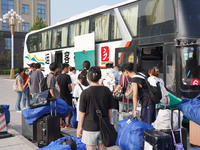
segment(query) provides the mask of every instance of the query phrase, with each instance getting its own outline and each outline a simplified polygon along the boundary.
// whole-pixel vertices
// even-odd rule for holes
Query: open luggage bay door
[[[75,54],[74,52],[75,60],[75,67],[77,70],[81,70],[83,69],[82,66],[83,62],[87,60],[88,61],[90,62],[91,66],[95,66],[95,34],[93,33],[89,33],[91,34],[88,34],[77,36],[74,38],[75,44]]]

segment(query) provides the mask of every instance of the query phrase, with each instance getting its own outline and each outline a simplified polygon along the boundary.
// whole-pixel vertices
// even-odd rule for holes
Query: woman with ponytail
[[[99,120],[99,118],[96,113],[95,103],[98,103],[97,104],[101,110],[102,115],[107,121],[111,120],[112,111],[113,105],[113,97],[111,92],[108,87],[102,86],[98,83],[101,78],[101,70],[97,67],[91,67],[88,73],[88,77],[91,83],[91,86],[87,89],[83,91],[80,97],[79,115],[79,119],[77,133],[78,136],[82,136],[82,142],[86,144],[88,150],[89,149],[96,149],[97,145],[99,150],[106,150],[105,146],[102,142],[100,131]]]
[[[89,83],[88,82],[85,74],[81,73],[78,75],[78,85],[77,83],[74,89],[73,96],[74,98],[78,99],[77,106],[77,121],[79,121],[79,110],[80,96],[83,90],[87,89],[89,87]]]

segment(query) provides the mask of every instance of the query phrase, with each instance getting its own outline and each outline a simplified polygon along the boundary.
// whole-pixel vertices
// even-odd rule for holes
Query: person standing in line
[[[133,100],[131,99],[129,99],[129,107],[128,105],[128,100],[125,95],[126,90],[128,86],[129,82],[131,82],[131,78],[127,78],[123,73],[120,77],[119,83],[118,84],[113,93],[113,95],[120,90],[121,86],[122,87],[123,93],[124,94],[121,101],[119,101],[119,112],[126,111],[124,112],[131,111],[132,111],[133,107]],[[128,109],[129,108],[129,111]]]
[[[73,93],[75,85],[76,87],[77,82],[77,78],[76,71],[75,67],[71,67],[70,70],[69,74],[72,82],[71,87],[72,85],[72,95]]]
[[[155,105],[152,101],[150,97],[150,93],[149,92],[148,87],[145,80],[142,78],[138,77],[138,75],[141,76],[138,72],[137,74],[134,72],[133,63],[127,63],[123,65],[123,71],[125,76],[133,79],[131,80],[132,84],[132,90],[134,91],[133,94],[133,117],[136,117],[137,115],[137,110],[138,96],[141,104],[141,117],[142,121],[143,121],[150,124],[155,121]]]
[[[47,86],[50,92],[52,98],[59,98],[59,93],[57,89],[56,88],[56,76],[55,76],[58,70],[58,66],[57,63],[53,62],[55,63],[51,63],[49,66],[50,72],[47,78]]]
[[[78,121],[80,120],[79,117],[79,110],[80,100],[80,96],[83,90],[87,89],[89,86],[89,84],[85,75],[81,73],[81,74],[78,75],[78,81],[79,83],[75,86],[73,94],[73,97],[78,99],[77,106],[77,116],[76,120]],[[78,133],[77,136],[78,137],[79,137]]]
[[[21,109],[20,104],[22,98],[23,88],[23,81],[22,77],[24,70],[25,69],[19,68],[18,71],[18,75],[16,77],[16,83],[18,86],[20,90],[21,91],[17,91],[17,98],[15,108],[16,112],[17,112],[21,113]]]
[[[90,62],[86,60],[86,61],[83,62],[83,70],[80,71],[82,72],[79,72],[85,74],[86,77],[88,72],[88,71],[90,68]]]
[[[72,97],[71,93],[72,89],[71,82],[72,84],[70,76],[67,73],[69,72],[70,68],[69,64],[65,63],[61,65],[62,72],[61,73],[57,78],[58,84],[58,88],[60,92],[60,97],[70,106],[72,106]],[[70,113],[66,118],[67,121],[65,126],[66,128],[70,126]],[[60,125],[61,127],[63,126],[62,117],[60,120]]]
[[[28,68],[24,68],[24,71],[22,75],[23,83],[24,87],[23,85],[23,90],[24,90],[22,95],[22,99],[23,109],[25,109],[26,107],[26,103],[28,108],[29,104],[30,106],[30,94],[28,85],[26,83],[29,78],[29,72]]]
[[[107,149],[103,143],[101,138],[99,122],[99,118],[96,113],[95,101],[101,110],[102,114],[102,115],[107,121],[111,121],[112,112],[113,104],[113,97],[111,92],[108,87],[102,86],[98,83],[101,77],[101,70],[97,67],[91,67],[88,73],[88,77],[91,83],[91,86],[87,89],[82,92],[80,97],[79,116],[80,119],[78,123],[78,127],[77,132],[78,136],[82,136],[82,142],[86,144],[88,150],[96,150],[97,145],[99,150],[105,150]]]
[[[122,73],[122,70],[121,72],[120,67],[121,66],[118,65],[114,66],[114,69],[117,70],[117,71],[121,77]]]
[[[40,84],[41,82],[44,78],[43,74],[40,69],[39,69],[37,64],[33,64],[32,71],[32,73],[31,73],[29,81],[30,85],[30,92],[32,96],[33,99],[40,91]]]

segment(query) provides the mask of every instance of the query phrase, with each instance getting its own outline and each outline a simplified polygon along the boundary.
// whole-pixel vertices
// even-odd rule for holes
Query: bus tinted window
[[[92,18],[91,30],[95,32],[95,41],[97,42],[108,41],[109,29],[109,21],[110,13],[102,13],[101,15],[95,16]]]
[[[89,32],[89,19],[83,19],[85,20],[81,20],[73,23],[71,25],[70,23],[69,32],[69,46],[74,46],[74,37],[79,35],[88,34]]]
[[[138,3],[132,3],[134,4],[127,5],[120,8],[119,9],[124,20],[132,36],[137,36],[138,16]]]
[[[151,36],[164,34],[173,33],[174,31],[174,15],[173,4],[172,0],[143,0],[142,2],[141,0],[140,15],[140,36]]]
[[[46,50],[51,48],[51,34],[52,34],[51,30],[47,30],[49,31],[43,31],[41,34],[41,50]]]
[[[38,48],[37,49],[38,42],[38,38],[37,34],[31,34],[33,35],[29,35],[29,37],[27,41],[28,48],[29,52],[36,52]]]
[[[116,18],[114,14],[114,13],[115,12],[111,13],[111,40],[121,39],[122,38],[120,33]]]
[[[59,27],[53,29],[53,35],[52,44],[52,48],[58,48],[65,47],[67,46],[67,42],[68,26],[66,25]]]

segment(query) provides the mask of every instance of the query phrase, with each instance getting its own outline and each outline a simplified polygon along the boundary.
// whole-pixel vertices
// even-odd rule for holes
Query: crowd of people
[[[98,116],[97,118],[95,103],[96,102],[101,110],[103,117],[111,121],[112,115],[112,109],[116,109],[120,112],[127,112],[132,111],[134,117],[138,116],[137,109],[138,101],[141,105],[141,119],[150,124],[155,120],[155,103],[152,103],[146,82],[143,78],[139,77],[142,73],[138,73],[134,71],[134,65],[131,63],[126,63],[121,68],[118,66],[114,66],[113,62],[109,61],[105,63],[106,69],[102,70],[94,66],[90,67],[90,62],[86,60],[83,64],[83,70],[77,71],[74,67],[70,67],[68,63],[61,64],[60,72],[57,64],[52,62],[49,66],[50,72],[47,77],[47,85],[51,95],[54,98],[62,98],[70,107],[76,102],[77,112],[77,122],[78,120],[77,136],[82,138],[82,142],[86,144],[88,149],[96,149],[97,144],[100,149],[106,149],[102,142],[101,137]],[[29,64],[31,72],[27,68],[23,69],[19,69],[18,73],[16,76],[16,82],[22,91],[17,92],[18,95],[15,108],[17,112],[21,112],[20,104],[21,98],[23,109],[27,107],[30,103],[30,99],[34,98],[40,92],[40,84],[44,77],[40,63],[33,63]],[[164,83],[162,79],[158,77],[159,73],[159,69],[155,67],[150,68],[148,73],[150,77],[148,81],[155,85],[156,81],[164,85]],[[60,120],[60,127],[70,127],[70,114],[66,119],[65,125],[62,118]],[[120,100],[115,99],[115,94],[121,90],[122,90],[123,95]],[[128,91],[128,86],[131,89]]]

